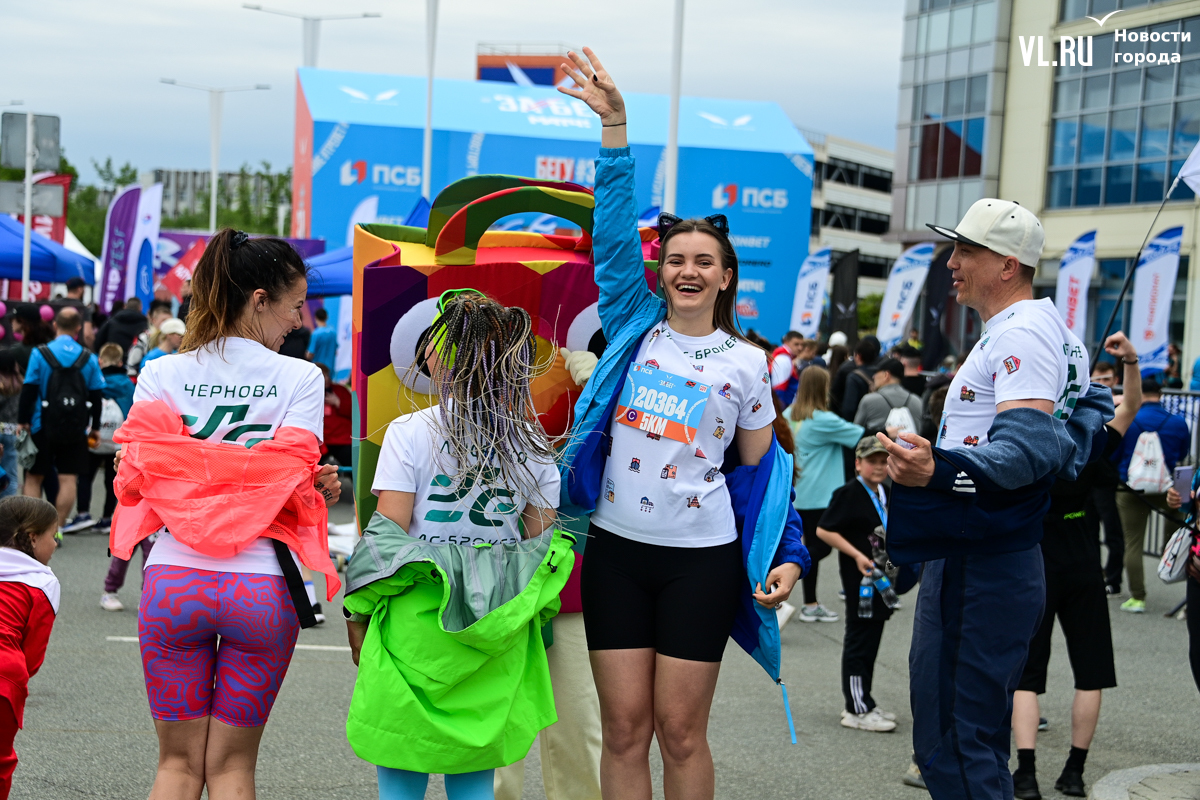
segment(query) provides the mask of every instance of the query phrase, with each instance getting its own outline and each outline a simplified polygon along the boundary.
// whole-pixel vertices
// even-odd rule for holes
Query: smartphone
[[[1186,506],[1190,499],[1190,492],[1195,466],[1176,466],[1174,470],[1174,488],[1183,500]]]

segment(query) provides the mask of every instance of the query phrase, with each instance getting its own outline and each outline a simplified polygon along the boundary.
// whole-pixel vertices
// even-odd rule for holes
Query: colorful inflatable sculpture
[[[539,362],[548,366],[532,387],[540,422],[551,437],[563,437],[571,427],[573,406],[580,389],[565,368],[559,350],[601,352],[605,344],[597,309],[598,291],[593,278],[590,236],[594,199],[590,189],[577,185],[498,175],[479,175],[460,180],[446,187],[433,202],[427,228],[377,224],[356,226],[354,244],[354,295],[352,384],[355,401],[354,491],[359,525],[365,527],[377,505],[370,489],[386,427],[396,416],[433,404],[428,377],[412,369],[416,343],[434,319],[436,300],[446,289],[475,288],[506,305],[518,305],[530,312],[536,327]],[[579,236],[488,230],[500,218],[533,211],[570,221],[583,230]],[[641,229],[649,285],[654,288],[658,242],[653,228]]]

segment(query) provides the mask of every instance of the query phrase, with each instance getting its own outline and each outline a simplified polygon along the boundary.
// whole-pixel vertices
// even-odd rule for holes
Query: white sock
[[[315,592],[314,583],[311,581],[305,581],[304,584],[306,594],[310,604],[315,605],[317,601]]]

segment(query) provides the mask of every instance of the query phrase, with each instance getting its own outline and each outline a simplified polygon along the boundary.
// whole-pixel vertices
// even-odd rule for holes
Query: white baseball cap
[[[185,324],[180,320],[176,318],[171,318],[164,321],[159,328],[160,333],[165,334],[175,334],[184,335],[186,332]]]
[[[1044,231],[1035,215],[1015,202],[991,198],[984,198],[973,203],[954,230],[932,224],[926,224],[930,229],[949,239],[989,249],[1003,256],[1016,257],[1021,265],[1036,268],[1041,258],[1044,245]]]

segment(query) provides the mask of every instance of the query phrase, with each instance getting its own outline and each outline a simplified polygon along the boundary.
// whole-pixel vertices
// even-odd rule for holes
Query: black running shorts
[[[581,592],[588,650],[652,648],[664,656],[700,662],[720,662],[739,606],[739,594],[746,580],[739,541],[713,547],[689,548],[655,545],[629,540],[591,524],[582,570]]]
[[[1017,690],[1045,693],[1054,621],[1057,616],[1065,637],[1076,689],[1085,691],[1111,688],[1117,685],[1107,597],[1102,570],[1098,562],[1079,565],[1078,569],[1069,571],[1046,570],[1046,605],[1041,625],[1031,641],[1028,659]]]

